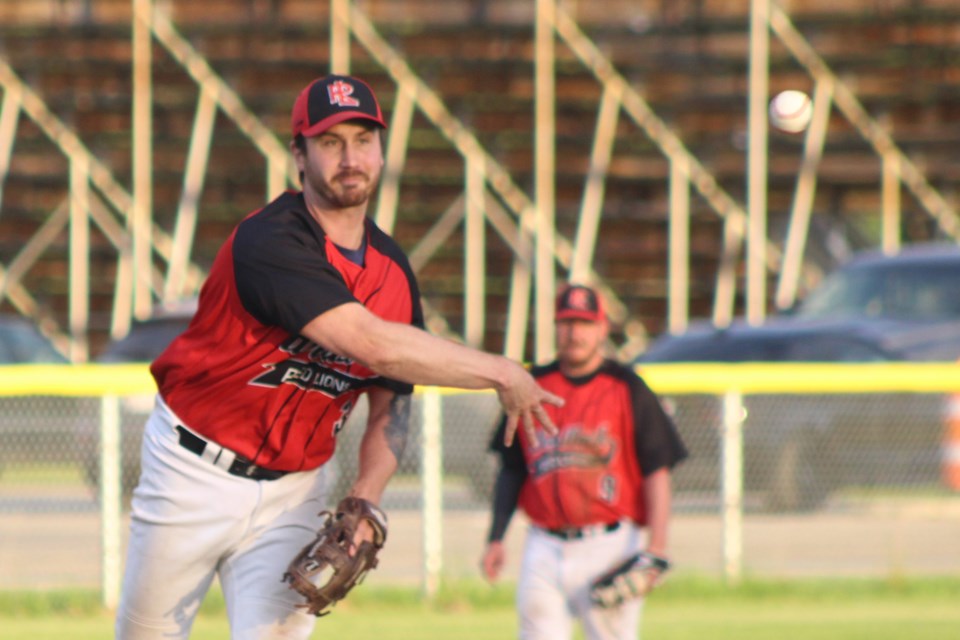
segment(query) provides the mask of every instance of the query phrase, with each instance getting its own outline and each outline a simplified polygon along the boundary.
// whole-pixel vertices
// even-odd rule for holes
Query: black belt
[[[580,528],[578,527],[566,527],[555,529],[544,529],[545,532],[553,536],[566,540],[579,540],[589,536],[593,533],[608,533],[617,530],[620,526],[620,521],[612,523],[593,525]]]
[[[274,480],[284,476],[287,472],[268,469],[254,464],[245,458],[221,446],[219,451],[211,461],[215,465],[236,476],[259,480]],[[219,446],[204,439],[179,424],[175,428],[179,435],[179,444],[196,455],[202,457],[208,446]]]

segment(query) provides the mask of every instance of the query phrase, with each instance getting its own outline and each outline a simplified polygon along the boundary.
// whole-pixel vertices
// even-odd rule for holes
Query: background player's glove
[[[590,598],[594,605],[604,608],[616,607],[628,600],[645,596],[659,581],[670,566],[670,562],[665,558],[645,552],[639,552],[598,577],[591,583]]]
[[[305,547],[291,562],[283,578],[294,589],[306,598],[306,604],[300,605],[316,616],[326,615],[336,602],[344,598],[353,587],[361,581],[368,571],[376,567],[378,563],[377,554],[386,540],[387,528],[386,516],[379,508],[369,501],[356,497],[345,497],[338,505],[335,513],[324,511],[319,514],[325,518],[314,541]],[[364,521],[368,522],[374,533],[373,541],[364,541],[357,545],[353,542],[358,526]]]

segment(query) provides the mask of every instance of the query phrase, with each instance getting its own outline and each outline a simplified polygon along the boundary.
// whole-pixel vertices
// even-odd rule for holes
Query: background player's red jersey
[[[671,420],[664,412],[654,394],[632,370],[612,360],[606,360],[598,370],[580,378],[570,378],[562,373],[557,363],[533,369],[532,373],[541,387],[565,398],[563,407],[544,407],[559,430],[555,437],[538,430],[538,441],[534,446],[521,430],[516,443],[508,449],[503,448],[501,430],[491,445],[504,454],[504,464],[524,468],[526,476],[518,503],[536,525],[548,529],[579,527],[628,519],[642,525],[647,522],[642,478],[663,467],[672,467],[687,454]]]

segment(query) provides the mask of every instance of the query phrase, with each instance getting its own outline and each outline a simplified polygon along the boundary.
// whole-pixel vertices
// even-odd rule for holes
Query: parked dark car
[[[151,362],[181,333],[186,329],[196,310],[197,303],[195,298],[183,301],[159,306],[148,319],[134,322],[129,332],[124,338],[110,343],[96,360],[100,363]]]
[[[35,324],[23,317],[11,314],[0,314],[0,364],[51,363],[66,363],[67,360],[38,329]]]
[[[72,422],[76,418],[81,400],[51,395],[35,396],[0,396],[0,469],[7,464],[32,463],[70,462],[73,454],[72,448],[68,445],[73,428]],[[67,364],[67,360],[38,329],[32,321],[14,314],[0,314],[0,365],[41,364]]]
[[[797,319],[754,326],[738,321],[726,328],[717,328],[707,323],[696,323],[684,334],[666,336],[654,341],[636,362],[864,362],[898,360],[903,359],[883,344],[882,336],[876,334],[868,322],[856,321],[807,321]]]
[[[740,319],[727,328],[716,328],[706,323],[697,323],[681,335],[666,335],[654,341],[639,361],[872,361],[876,360],[953,361],[960,359],[960,247],[953,245],[914,245],[893,256],[872,252],[861,254],[830,275],[791,311],[773,316],[761,326],[751,326]]]
[[[668,362],[826,362],[957,361],[960,357],[960,248],[955,246],[923,245],[907,247],[898,255],[888,256],[873,252],[858,256],[829,276],[791,312],[777,315],[757,327],[738,320],[726,329],[698,323],[682,334],[660,336],[635,362],[640,365]],[[747,412],[744,459],[746,490],[760,496],[762,506],[772,510],[813,508],[821,504],[836,488],[852,485],[915,485],[937,483],[945,399],[937,394],[901,394],[878,396],[866,393],[854,395],[759,395],[746,398]],[[678,423],[700,442],[700,455],[694,455],[678,475],[678,485],[707,486],[717,475],[719,398],[677,396],[669,400],[678,410]]]
[[[149,318],[142,320],[135,320],[126,336],[110,343],[96,359],[97,363],[149,363],[162,353],[174,338],[186,329],[196,310],[196,298],[157,306]],[[154,394],[122,397],[120,404],[121,432],[121,481],[123,494],[129,496],[138,481],[140,473],[140,445],[146,420],[153,408],[155,398]],[[83,455],[85,475],[91,487],[99,487],[100,462],[99,441],[99,423],[89,422],[82,428],[78,429],[79,448]]]

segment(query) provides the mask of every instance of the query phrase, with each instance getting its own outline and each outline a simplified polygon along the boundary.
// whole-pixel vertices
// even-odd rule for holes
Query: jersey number
[[[346,402],[340,409],[341,413],[340,417],[336,421],[333,426],[333,435],[337,436],[345,425],[353,406],[353,400]]]
[[[603,475],[600,481],[599,493],[601,499],[609,503],[615,502],[617,485],[615,476],[609,475]]]

